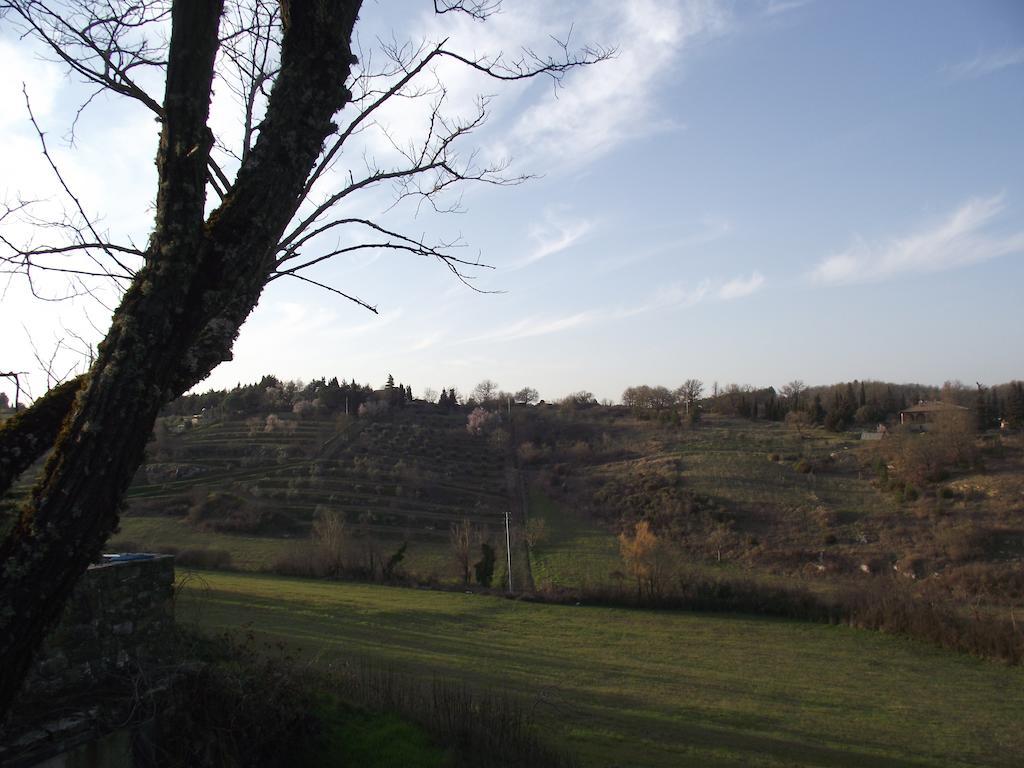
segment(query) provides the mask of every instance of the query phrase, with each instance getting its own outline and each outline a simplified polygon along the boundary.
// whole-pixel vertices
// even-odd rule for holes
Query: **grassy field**
[[[213,630],[251,628],[257,634],[295,646],[320,665],[363,659],[423,677],[444,676],[521,697],[553,741],[578,754],[587,766],[1017,766],[1024,747],[1024,670],[947,653],[916,642],[845,628],[756,618],[530,604],[468,594],[317,582],[251,575],[203,573],[179,592],[177,618]]]
[[[622,568],[616,539],[609,531],[583,516],[563,507],[534,485],[529,490],[529,517],[544,521],[545,536],[543,541],[530,550],[530,562],[534,583],[539,587],[554,585],[573,588],[601,585],[609,581],[611,573]]]
[[[122,519],[119,532],[111,541],[107,548],[111,551],[124,551],[128,549],[153,550],[170,547],[180,550],[196,549],[223,550],[231,555],[230,567],[246,571],[269,571],[279,559],[290,552],[304,553],[311,546],[307,536],[289,538],[232,534],[198,530],[181,518],[167,517],[127,517]],[[450,548],[446,541],[417,538],[410,542],[403,565],[410,572],[427,576],[436,575],[439,580],[448,580],[453,564]]]

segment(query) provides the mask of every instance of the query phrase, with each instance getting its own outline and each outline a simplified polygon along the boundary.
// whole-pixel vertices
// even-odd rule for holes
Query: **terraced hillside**
[[[1013,433],[971,436],[980,456],[976,464],[950,466],[939,479],[913,486],[898,477],[905,454],[921,442],[897,432],[884,441],[861,441],[859,433],[830,433],[820,427],[798,430],[781,423],[708,415],[693,429],[638,418],[623,409],[595,409],[569,416],[537,410],[521,433],[531,433],[534,442],[518,447],[531,482],[529,517],[544,520],[546,534],[532,550],[536,582],[574,587],[622,578],[616,536],[643,521],[672,543],[688,566],[816,585],[826,582],[864,583],[874,577],[890,576],[985,605],[1019,605],[1024,593],[1021,565],[1024,561],[1024,441]]]
[[[413,407],[373,419],[341,416],[330,419],[299,418],[291,414],[272,414],[258,418],[202,422],[184,430],[179,420],[167,420],[159,426],[148,456],[128,494],[128,507],[119,539],[143,546],[214,547],[231,551],[236,566],[255,569],[268,567],[298,541],[308,540],[314,521],[328,514],[341,519],[351,540],[380,550],[362,554],[380,557],[409,541],[408,560],[427,572],[443,577],[449,569],[449,539],[452,525],[466,518],[496,541],[503,540],[504,516],[509,503],[505,453],[500,445],[465,431],[465,416]]]

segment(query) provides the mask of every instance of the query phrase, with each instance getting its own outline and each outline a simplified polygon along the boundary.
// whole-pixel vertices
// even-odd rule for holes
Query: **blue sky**
[[[629,384],[677,385],[686,378],[777,386],[796,378],[815,384],[855,378],[940,383],[947,379],[993,383],[1024,377],[1024,308],[1024,4],[1016,2],[564,2],[509,2],[486,26],[429,14],[429,2],[366,3],[358,37],[367,50],[379,34],[416,40],[452,36],[452,44],[469,53],[544,46],[549,33],[618,47],[616,59],[569,75],[557,92],[547,81],[501,86],[446,67],[452,113],[465,113],[477,93],[495,94],[491,119],[474,143],[484,158],[513,157],[513,171],[539,175],[519,187],[463,189],[462,213],[440,216],[403,204],[389,210],[388,190],[373,191],[349,210],[427,238],[462,238],[493,270],[477,270],[482,295],[464,288],[439,264],[389,252],[334,259],[308,274],[379,306],[377,317],[311,285],[272,283],[235,345],[235,360],[220,367],[200,388],[252,380],[267,372],[302,380],[324,375],[382,384],[388,373],[420,390],[445,385],[468,391],[485,376],[512,390],[529,384],[551,399],[582,388],[615,400]],[[58,152],[113,231],[145,241],[156,133],[152,120],[137,107],[110,102],[86,113],[75,150],[62,145]],[[36,369],[23,325],[45,357],[67,328],[91,339],[110,313],[87,300],[55,305],[29,302],[23,283],[12,281],[0,306],[5,348],[0,368]],[[10,34],[0,32],[0,58],[28,85],[34,106],[57,142],[66,130],[80,90]],[[52,187],[25,122],[19,83],[4,84],[0,139],[5,194]],[[394,135],[411,137],[420,123],[416,105],[404,104],[380,118]],[[215,125],[231,133],[232,112],[215,104]],[[379,136],[367,135],[362,149],[387,155]]]

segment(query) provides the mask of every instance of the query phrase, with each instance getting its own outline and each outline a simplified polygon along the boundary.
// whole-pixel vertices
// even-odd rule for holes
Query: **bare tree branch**
[[[50,154],[46,143],[45,134],[38,124],[32,110],[27,88],[23,85],[23,94],[30,121],[34,128],[41,145],[43,154],[62,188],[75,207],[81,217],[84,228],[93,236],[93,242],[98,244],[100,249],[121,269],[124,276],[133,277],[135,272],[130,269],[115,256],[113,250],[103,245],[103,239],[96,230],[92,221],[86,213],[82,204],[77,196],[73,193]],[[102,264],[90,254],[87,248],[85,252],[102,270]]]
[[[291,277],[318,287],[338,295],[366,309],[375,314],[379,314],[377,308],[360,299],[335,288],[294,272],[276,272],[271,275],[271,280],[281,277]]]

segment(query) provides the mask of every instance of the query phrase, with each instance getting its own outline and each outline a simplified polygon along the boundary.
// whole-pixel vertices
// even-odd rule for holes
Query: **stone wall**
[[[122,556],[109,557],[104,563],[91,566],[78,584],[59,624],[49,636],[26,683],[26,691],[35,696],[54,696],[81,691],[102,683],[113,676],[129,674],[156,661],[173,622],[172,603],[174,571],[173,557],[168,555]]]

